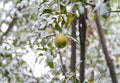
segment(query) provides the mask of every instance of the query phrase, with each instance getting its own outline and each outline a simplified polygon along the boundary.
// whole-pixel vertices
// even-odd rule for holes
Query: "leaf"
[[[55,2],[57,5],[58,1],[59,0],[54,0],[54,4]]]
[[[43,47],[41,50],[47,51],[47,48]]]
[[[65,34],[69,37],[78,44],[79,44],[79,41],[75,38],[68,34]]]
[[[118,63],[119,61],[119,56],[116,56],[115,58],[115,62]]]
[[[66,12],[66,7],[61,4],[60,3],[61,14],[65,14]]]
[[[55,28],[54,29],[59,31],[63,31],[62,30],[58,23],[56,21],[55,26]]]
[[[37,48],[37,50],[41,50],[41,48]]]
[[[65,24],[65,28],[67,28],[73,20],[75,16],[73,16],[75,15],[69,12],[67,18],[67,22]]]
[[[66,23],[64,19],[63,18],[61,25],[62,23],[62,26]]]
[[[52,43],[48,42],[47,45],[49,48],[52,48]]]
[[[59,15],[58,22],[62,22],[63,20],[64,19],[60,16]]]
[[[54,12],[50,9],[44,9],[43,12],[43,14],[47,13],[51,13]]]
[[[80,0],[74,0],[74,2],[80,2]]]
[[[47,61],[47,65],[51,68],[54,68],[54,63],[50,61]]]
[[[43,56],[42,52],[41,54],[40,52],[39,56]]]

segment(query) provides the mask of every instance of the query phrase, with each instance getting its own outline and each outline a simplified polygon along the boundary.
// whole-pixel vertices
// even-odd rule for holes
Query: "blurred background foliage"
[[[107,42],[107,47],[110,54],[114,62],[118,80],[120,80],[120,69],[119,71],[120,65],[120,30],[119,25],[120,27],[120,16],[119,12],[108,12],[111,11],[119,11],[120,6],[119,0],[111,0],[108,6],[103,0],[95,0],[95,5],[96,3],[95,9],[89,5],[79,1],[80,0],[0,0],[0,38],[1,36],[0,43],[0,82],[3,83],[7,82],[10,83],[17,83],[15,82],[24,83],[28,83],[32,82],[39,83],[62,83],[64,80],[64,76],[61,71],[61,65],[59,57],[59,50],[55,47],[54,42],[54,36],[59,33],[65,34],[68,38],[67,46],[60,50],[62,55],[63,61],[66,67],[66,72],[69,78],[65,82],[72,82],[72,77],[73,73],[70,70],[70,59],[71,51],[70,53],[71,45],[71,39],[74,39],[76,42],[79,40],[78,21],[76,26],[77,28],[76,33],[78,38],[72,38],[71,35],[71,24],[74,19],[78,19],[79,15],[85,12],[84,11],[82,4],[85,4],[87,9],[87,26],[86,53],[86,71],[85,75],[86,77],[85,82],[96,83],[110,83],[111,81],[106,63],[99,39],[95,22],[95,18],[94,11],[100,10],[101,17],[101,21],[104,31]],[[78,41],[76,51],[77,53],[77,66],[80,63],[79,58],[79,42]],[[80,78],[79,77],[79,70],[76,65],[76,79]],[[91,0],[86,0],[86,2],[91,4],[94,2]],[[78,79],[76,82],[77,83]]]

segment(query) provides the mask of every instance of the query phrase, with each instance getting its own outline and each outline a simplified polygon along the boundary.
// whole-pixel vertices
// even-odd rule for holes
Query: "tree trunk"
[[[102,47],[105,57],[107,63],[108,69],[109,67],[110,74],[112,81],[112,83],[118,83],[115,71],[113,62],[112,61],[111,57],[110,57],[107,49],[106,42],[102,28],[100,21],[100,18],[98,12],[97,10],[95,14],[96,14],[96,23],[98,30],[98,32],[100,39]]]
[[[71,40],[71,65],[70,66],[71,72],[74,72],[75,73],[76,59],[76,42],[73,40]],[[71,27],[72,31],[71,32],[72,37],[76,38],[76,19],[74,19]]]
[[[80,15],[79,20],[79,31],[80,35],[79,33],[80,45],[81,48],[80,49],[81,54],[80,55],[80,62],[81,60],[80,67],[80,83],[83,83],[85,78],[84,73],[85,75],[85,47],[86,33],[86,28],[87,30],[86,22],[85,18],[86,19],[85,13],[84,15]]]

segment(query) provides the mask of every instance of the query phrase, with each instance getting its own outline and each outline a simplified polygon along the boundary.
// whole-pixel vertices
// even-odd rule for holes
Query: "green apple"
[[[63,34],[57,34],[55,37],[54,42],[56,47],[59,48],[64,48],[66,46],[67,40],[66,36]]]

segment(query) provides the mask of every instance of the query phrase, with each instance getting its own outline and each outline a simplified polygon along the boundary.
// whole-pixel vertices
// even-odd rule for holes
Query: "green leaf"
[[[59,31],[63,31],[62,30],[58,23],[56,21],[55,26],[55,28],[54,29]]]
[[[37,48],[37,50],[41,50],[41,48]]]
[[[73,14],[69,12],[67,18],[67,22],[65,24],[65,28],[69,27],[69,26],[75,17],[74,14]]]
[[[70,35],[69,34],[65,34],[69,37],[67,38],[70,38],[78,44],[80,44],[78,40]]]
[[[74,2],[80,2],[80,0],[74,0]]]
[[[58,3],[58,0],[54,0],[54,3]]]
[[[54,12],[50,9],[44,9],[43,11],[43,15],[45,13],[50,13]]]
[[[60,8],[61,12],[59,13],[64,14],[66,13],[66,7],[64,5],[60,4]]]
[[[115,58],[115,62],[118,63],[119,61],[119,56],[116,56]]]
[[[43,47],[41,50],[47,51],[47,48]]]
[[[42,52],[41,54],[40,52],[39,56],[43,56]]]
[[[61,26],[64,26],[65,22],[64,17],[61,24],[63,25]]]
[[[47,65],[51,68],[54,68],[54,63],[50,61],[47,61]]]

